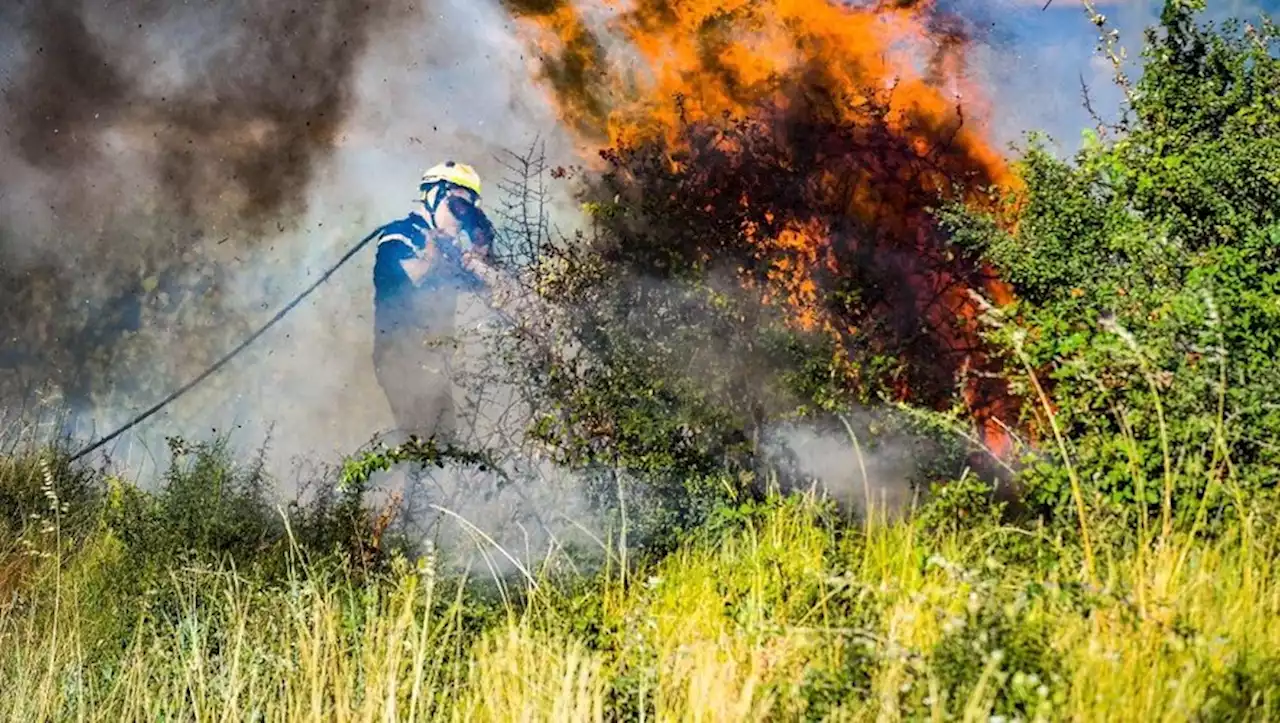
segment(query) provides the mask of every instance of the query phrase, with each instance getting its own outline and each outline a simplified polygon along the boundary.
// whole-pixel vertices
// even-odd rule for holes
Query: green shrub
[[[1280,660],[1264,654],[1253,654],[1246,648],[1210,686],[1206,694],[1201,719],[1207,723],[1241,723],[1245,721],[1273,720],[1280,711]]]
[[[70,454],[60,445],[49,448],[42,453],[26,453],[10,456],[0,456],[0,543],[19,538],[39,521],[56,516],[67,539],[81,539],[92,530],[104,489],[102,478],[91,469],[70,463]]]
[[[1117,133],[1104,139],[1093,135],[1072,163],[1054,158],[1036,137],[1019,166],[1027,188],[1015,234],[999,233],[992,222],[952,208],[943,214],[959,245],[979,250],[1014,286],[1019,301],[1002,313],[994,334],[1022,374],[1015,389],[1027,400],[1028,424],[1042,444],[1023,475],[1029,501],[1043,512],[1076,516],[1068,458],[1083,487],[1082,502],[1104,501],[1210,527],[1240,495],[1268,493],[1280,474],[1280,405],[1280,228],[1280,58],[1280,32],[1269,22],[1241,32],[1234,22],[1220,30],[1199,21],[1197,3],[1167,2],[1159,30],[1148,31],[1143,77],[1130,91],[1131,113]],[[1049,395],[1054,415],[1047,415],[1037,384]]]

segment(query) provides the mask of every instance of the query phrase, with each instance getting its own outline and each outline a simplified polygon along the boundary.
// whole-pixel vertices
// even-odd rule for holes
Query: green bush
[[[1119,505],[1211,526],[1226,504],[1272,489],[1280,472],[1280,405],[1280,221],[1280,34],[1270,22],[1243,30],[1235,22],[1218,29],[1198,18],[1202,3],[1168,2],[1158,28],[1148,31],[1143,76],[1128,92],[1131,109],[1123,124],[1105,138],[1092,134],[1073,162],[1056,159],[1036,137],[1019,166],[1027,187],[1015,233],[999,232],[991,220],[952,208],[943,214],[959,245],[980,251],[1015,288],[1018,302],[997,316],[994,336],[1023,373],[1015,388],[1027,401],[1028,424],[1041,443],[1023,475],[1029,501],[1044,513],[1075,513],[1069,462],[1081,484],[1081,502]],[[1048,395],[1051,417],[1036,385]]]
[[[75,581],[75,593],[94,599],[93,614],[78,622],[91,647],[85,653],[109,661],[139,627],[155,617],[174,618],[193,605],[202,606],[199,585],[187,592],[172,583],[175,570],[200,571],[234,570],[255,584],[277,586],[304,572],[324,575],[341,570],[352,581],[371,580],[383,572],[396,552],[406,549],[405,542],[375,528],[376,511],[367,509],[362,490],[338,491],[337,479],[318,480],[320,491],[312,501],[278,504],[270,479],[264,474],[260,458],[247,465],[238,463],[224,439],[193,445],[171,439],[172,463],[156,490],[146,491],[80,463],[69,463],[70,455],[58,447],[39,455],[0,458],[0,550],[11,551],[0,566],[0,592],[23,606],[53,614],[52,596],[65,594],[53,580],[34,577],[41,568],[33,563],[46,558]],[[24,556],[34,564],[16,565]]]
[[[26,453],[0,457],[0,541],[18,539],[35,527],[38,520],[59,516],[61,526],[70,539],[79,539],[91,531],[97,508],[104,490],[102,478],[92,470],[69,463],[70,455],[62,446],[55,446],[43,454]]]

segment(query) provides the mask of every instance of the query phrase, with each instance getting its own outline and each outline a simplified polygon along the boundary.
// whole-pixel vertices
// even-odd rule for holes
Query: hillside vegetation
[[[618,149],[582,194],[595,218],[591,231],[563,245],[538,245],[524,276],[544,301],[573,312],[555,328],[521,325],[507,336],[536,416],[531,433],[575,478],[608,523],[588,549],[563,546],[533,557],[487,543],[438,550],[402,533],[395,507],[369,502],[371,472],[408,461],[486,467],[489,452],[414,444],[361,451],[298,503],[279,504],[259,468],[219,443],[175,444],[166,482],[154,492],[68,461],[66,449],[19,450],[0,460],[0,716],[7,720],[369,721],[374,720],[976,720],[1259,721],[1280,718],[1280,498],[1280,65],[1276,26],[1204,26],[1196,3],[1170,1],[1146,41],[1142,79],[1117,78],[1130,102],[1122,122],[1093,131],[1075,158],[1062,160],[1033,138],[1015,167],[1023,190],[1002,209],[940,203],[935,213],[953,254],[992,268],[1013,290],[1010,304],[985,298],[984,334],[1016,414],[1008,421],[1014,452],[997,463],[983,450],[965,410],[931,387],[928,407],[894,393],[898,381],[941,377],[897,367],[932,363],[897,328],[884,344],[841,350],[828,336],[799,332],[700,263],[700,242],[735,254],[725,228],[681,226],[693,213],[644,190],[688,187],[691,178],[653,161],[652,148]],[[763,440],[782,421],[836,428],[861,470],[853,496],[826,500],[798,462],[766,455]],[[905,446],[914,461],[906,509],[885,509],[865,465],[887,445]],[[830,295],[844,309],[880,292],[865,280]],[[748,124],[726,130],[744,143],[760,141]],[[716,338],[717,354],[690,354]]]

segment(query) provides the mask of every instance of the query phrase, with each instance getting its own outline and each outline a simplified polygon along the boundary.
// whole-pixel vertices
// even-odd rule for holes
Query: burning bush
[[[980,340],[971,289],[1005,298],[1005,291],[976,258],[951,247],[928,216],[928,207],[941,199],[918,182],[945,159],[920,157],[883,126],[864,126],[836,119],[812,104],[835,102],[809,97],[806,112],[739,121],[731,125],[703,122],[684,125],[681,150],[671,153],[661,144],[652,143],[605,152],[611,167],[589,191],[597,203],[617,197],[626,211],[603,216],[606,263],[627,273],[665,277],[692,271],[728,270],[769,304],[785,309],[790,327],[799,332],[825,332],[838,342],[836,364],[850,394],[862,399],[882,397],[934,407],[950,405],[961,383],[971,408],[980,418],[1013,410],[1001,387],[976,373],[996,371]],[[867,199],[867,210],[847,208],[851,199]]]
[[[835,344],[834,369],[848,398],[889,398],[941,409],[961,399],[981,424],[988,444],[1001,454],[1009,450],[1003,426],[1014,423],[1016,404],[996,377],[998,368],[979,337],[973,292],[1007,302],[1010,293],[976,258],[953,247],[933,222],[932,209],[950,199],[987,206],[991,189],[1012,182],[1000,158],[969,126],[958,96],[964,90],[964,26],[921,2],[869,8],[834,3],[754,0],[738,2],[639,2],[610,19],[630,73],[605,51],[613,37],[593,30],[594,14],[568,3],[510,3],[527,21],[542,55],[541,72],[563,117],[588,145],[605,145],[586,183],[585,198],[612,212],[601,216],[602,262],[624,274],[670,278],[726,270],[767,303],[786,310],[790,327],[800,332],[825,332]]]

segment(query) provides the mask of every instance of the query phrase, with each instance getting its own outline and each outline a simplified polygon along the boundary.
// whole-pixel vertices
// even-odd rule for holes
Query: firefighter
[[[422,176],[418,199],[407,216],[386,226],[378,238],[374,274],[375,337],[373,359],[377,379],[390,405],[399,435],[434,439],[440,444],[456,443],[457,425],[452,389],[451,369],[456,343],[453,337],[459,293],[484,288],[476,271],[490,255],[495,230],[480,207],[481,180],[471,165],[448,161],[428,169]],[[460,241],[464,234],[470,239],[470,248],[463,254]]]

